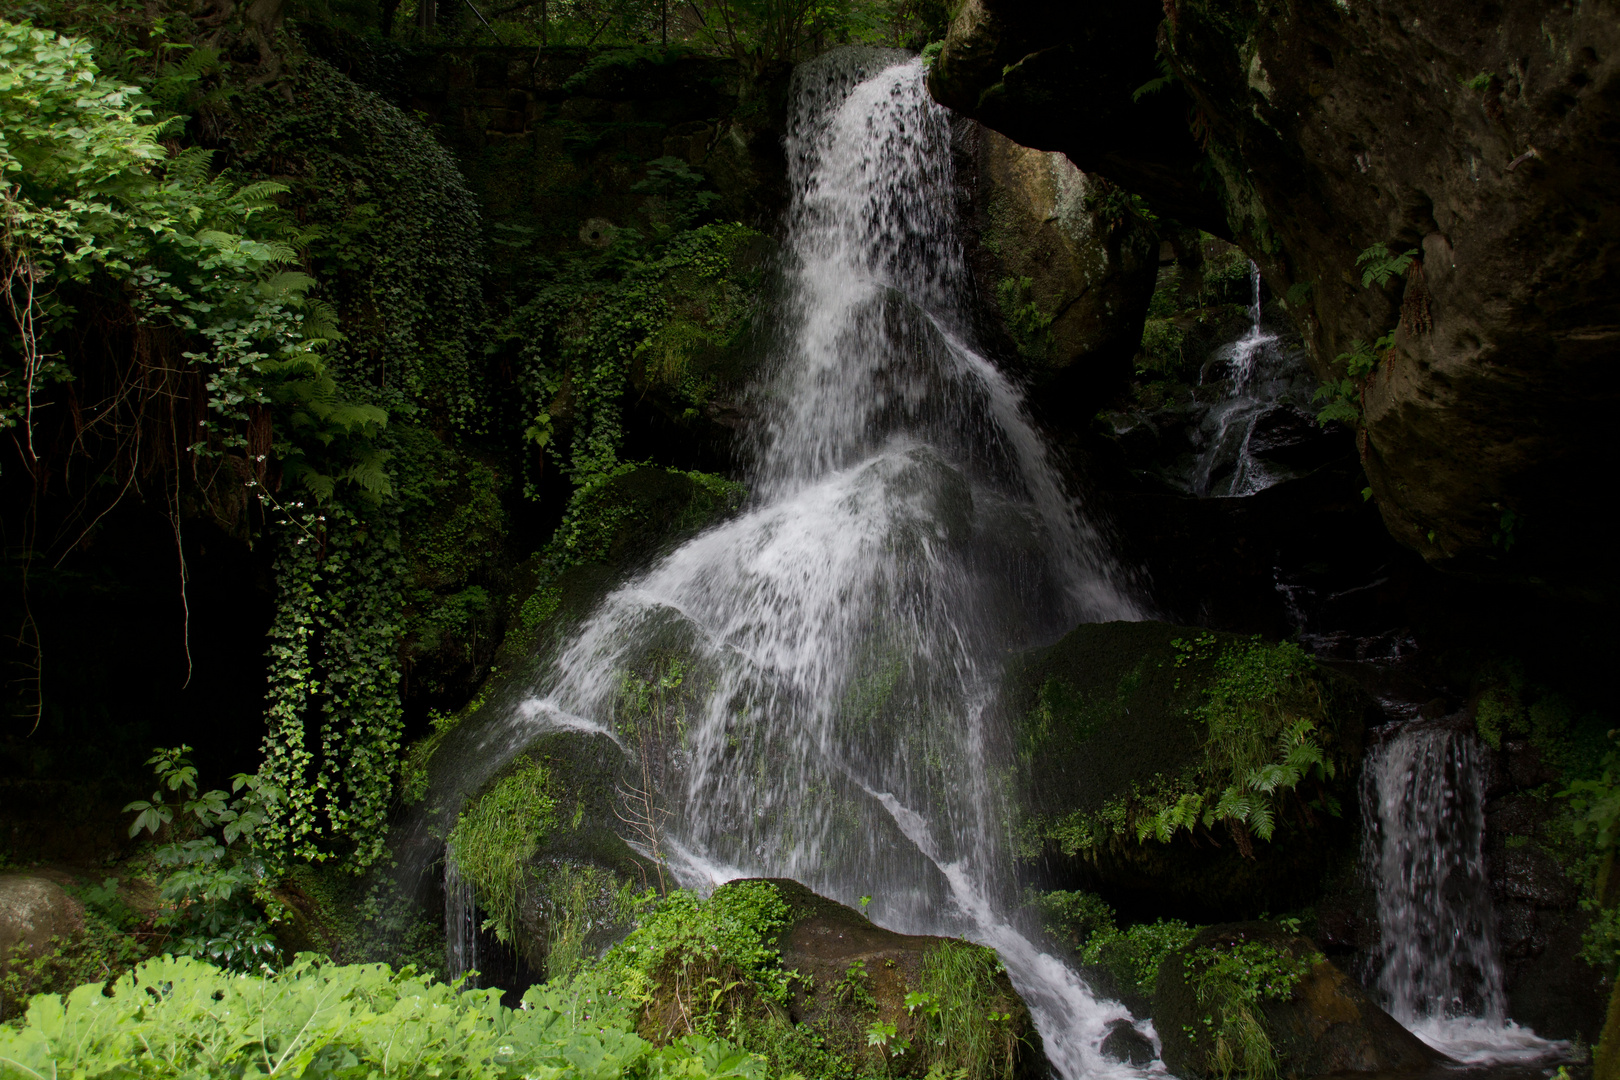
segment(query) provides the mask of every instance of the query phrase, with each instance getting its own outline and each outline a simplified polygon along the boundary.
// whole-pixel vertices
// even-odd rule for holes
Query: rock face
[[[1604,497],[1585,478],[1613,470],[1616,452],[1606,423],[1619,401],[1620,223],[1614,192],[1620,189],[1620,21],[1612,4],[1571,5],[1557,0],[1485,5],[1407,0],[1301,6],[1266,0],[1142,0],[1110,11],[1007,0],[974,0],[954,22],[931,84],[937,98],[1028,144],[1065,149],[1078,164],[1156,200],[1165,213],[1190,216],[1185,199],[1147,174],[1146,133],[1182,149],[1189,119],[1208,153],[1176,159],[1222,198],[1229,229],[1296,315],[1319,375],[1343,378],[1352,343],[1394,333],[1394,345],[1353,398],[1367,420],[1363,457],[1374,494],[1391,534],[1440,568],[1585,592],[1612,592],[1616,578],[1584,523],[1604,512]],[[1416,257],[1409,271],[1365,288],[1357,256],[1378,244]],[[1135,126],[1119,103],[1145,82],[1155,34],[1177,81],[1140,99]]]
[[[19,950],[31,956],[37,956],[49,950],[52,937],[65,937],[83,929],[83,910],[79,903],[58,884],[45,878],[19,874],[0,874],[0,966],[6,964]]]
[[[1188,978],[1188,956],[1201,948],[1229,948],[1242,942],[1259,942],[1290,958],[1316,958],[1287,1000],[1260,1000],[1257,1006],[1283,1076],[1306,1077],[1348,1072],[1396,1072],[1436,1065],[1444,1060],[1387,1014],[1355,982],[1317,952],[1310,942],[1269,922],[1216,925],[1202,931],[1185,950],[1172,953],[1160,964],[1154,1004],[1155,1029],[1161,1036],[1165,1065],[1177,1076],[1195,1077],[1207,1074],[1210,1038],[1194,1039],[1187,1032],[1200,1030],[1199,1019],[1208,1012]]]
[[[1170,216],[1219,231],[1225,225],[1218,200],[1200,186],[1194,169],[1202,155],[1186,126],[1183,106],[1165,94],[1132,99],[1134,90],[1158,76],[1151,41],[1162,12],[1156,0],[1132,0],[1113,4],[1032,3],[1027,0],[969,0],[958,9],[944,47],[930,73],[929,88],[938,101],[1029,147],[1064,152],[1077,166],[1149,197]]]
[[[820,896],[790,879],[769,879],[792,909],[792,923],[777,940],[783,968],[800,972],[788,1010],[793,1023],[813,1025],[833,1047],[843,1042],[846,1053],[881,1069],[886,1064],[866,1043],[866,1032],[872,1019],[894,1024],[900,1037],[910,1040],[912,1047],[887,1063],[888,1075],[921,1077],[928,1072],[920,1030],[921,1014],[905,1009],[905,995],[923,986],[922,969],[930,954],[944,946],[969,952],[985,964],[988,984],[976,988],[963,979],[962,994],[987,994],[990,1000],[976,1002],[979,1012],[986,1006],[1008,1018],[991,1027],[1005,1044],[995,1053],[994,1074],[1033,1080],[1050,1074],[1042,1045],[1027,1008],[991,951],[956,939],[900,934],[877,926],[857,911]],[[846,989],[852,979],[860,982],[870,999],[868,1005]]]
[[[1157,242],[1152,230],[1110,183],[1086,176],[1062,154],[1030,149],[977,124],[962,124],[954,140],[960,191],[967,195],[966,220],[969,259],[976,286],[1004,340],[999,353],[1019,356],[1038,397],[1056,390],[1067,413],[1089,414],[1088,407],[1125,378],[1138,343],[1157,268]],[[1075,416],[1052,416],[1073,423]]]

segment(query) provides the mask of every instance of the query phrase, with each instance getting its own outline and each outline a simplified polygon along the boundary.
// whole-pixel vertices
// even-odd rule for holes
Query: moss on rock
[[[1433,1066],[1443,1059],[1388,1015],[1359,986],[1286,925],[1254,922],[1205,927],[1186,947],[1166,955],[1157,976],[1152,1014],[1163,1045],[1164,1062],[1175,1075],[1185,1077],[1302,1077],[1354,1072],[1394,1072]]]
[[[1151,912],[1187,911],[1198,916],[1286,906],[1299,890],[1309,890],[1344,828],[1340,820],[1359,758],[1366,698],[1297,647],[1155,622],[1082,625],[1053,647],[1024,657],[1010,680],[1009,699],[1027,783],[1021,829],[1023,856],[1047,855],[1064,873],[1118,901],[1132,895]]]

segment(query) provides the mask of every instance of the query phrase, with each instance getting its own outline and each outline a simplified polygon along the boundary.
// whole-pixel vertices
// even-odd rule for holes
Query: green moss
[[[448,852],[464,879],[472,883],[481,908],[487,916],[486,926],[492,928],[503,942],[513,938],[529,862],[538,851],[541,843],[557,824],[557,806],[549,770],[527,757],[461,814],[448,839]]]
[[[1500,750],[1504,736],[1529,734],[1528,717],[1516,691],[1508,687],[1493,687],[1482,694],[1476,706],[1475,715],[1477,729],[1483,741],[1494,750]]]
[[[997,297],[1004,322],[1021,355],[1032,360],[1043,360],[1048,357],[1052,344],[1051,325],[1054,317],[1044,312],[1033,295],[1034,280],[1029,277],[1005,277],[997,284]]]
[[[695,530],[719,515],[739,508],[747,490],[740,485],[712,474],[658,468],[650,465],[622,464],[588,481],[572,497],[566,516],[542,559],[550,576],[588,562],[621,562],[654,547],[670,535]]]

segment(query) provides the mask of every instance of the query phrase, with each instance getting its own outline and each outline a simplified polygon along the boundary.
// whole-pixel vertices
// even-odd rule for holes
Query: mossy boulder
[[[447,837],[447,858],[454,859],[461,877],[472,884],[482,917],[488,920],[498,939],[508,942],[533,972],[559,973],[583,956],[598,953],[620,935],[628,920],[627,896],[664,883],[657,864],[637,853],[621,835],[625,828],[618,811],[618,792],[625,763],[625,752],[606,734],[566,730],[545,732],[527,743],[467,799]]]
[[[1349,833],[1345,807],[1354,808],[1354,781],[1369,700],[1346,680],[1323,668],[1296,646],[1154,622],[1085,624],[1049,648],[1026,655],[1015,663],[1007,695],[1024,777],[1021,855],[1043,863],[1054,884],[1091,889],[1126,910],[1204,920],[1285,909],[1306,898]]]
[[[1364,990],[1320,953],[1310,941],[1275,923],[1250,922],[1207,927],[1185,948],[1168,955],[1160,966],[1153,1006],[1154,1026],[1162,1041],[1163,1061],[1174,1075],[1189,1079],[1218,1073],[1222,1052],[1252,1066],[1268,1054],[1282,1077],[1310,1077],[1349,1072],[1393,1073],[1437,1065],[1445,1060],[1380,1008]],[[1270,969],[1252,984],[1259,992],[1244,992],[1245,973],[1223,979],[1211,960],[1241,955],[1246,969]]]
[[[767,879],[790,909],[787,925],[774,940],[782,968],[796,973],[786,1011],[792,1023],[812,1029],[828,1051],[870,1073],[920,1079],[934,1067],[949,1073],[961,1068],[978,1080],[1045,1077],[1049,1072],[1041,1040],[1028,1010],[992,949],[954,938],[901,934],[875,925],[863,913],[819,895],[791,879]],[[869,1038],[874,1030],[888,1033],[888,1046],[873,1045]],[[926,1001],[907,1009],[907,994],[924,994]]]
[[[1002,337],[1001,352],[1015,357],[1042,397],[1056,395],[1065,422],[1089,415],[1114,387],[1123,385],[1138,345],[1157,270],[1158,242],[1152,227],[1134,211],[1128,196],[1101,179],[1085,175],[1061,154],[1029,149],[988,128],[968,124],[955,141],[959,188],[968,196],[967,233],[969,262],[980,294],[989,301],[990,327]]]
[[[518,569],[519,587],[513,599],[517,618],[495,661],[498,668],[506,671],[533,668],[529,661],[549,642],[562,638],[625,573],[740,507],[747,491],[740,485],[711,474],[645,465],[627,465],[594,480],[574,495],[568,515],[547,547]]]

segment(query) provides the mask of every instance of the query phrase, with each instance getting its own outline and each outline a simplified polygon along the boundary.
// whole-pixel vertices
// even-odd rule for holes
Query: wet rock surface
[[[1305,1077],[1339,1073],[1396,1073],[1438,1065],[1445,1060],[1387,1014],[1356,982],[1318,952],[1310,941],[1267,922],[1209,926],[1194,939],[1189,949],[1229,947],[1240,942],[1259,942],[1291,958],[1314,960],[1286,1000],[1261,999],[1257,1004],[1284,1076]],[[1185,953],[1172,953],[1159,968],[1154,1006],[1155,1029],[1162,1040],[1165,1064],[1176,1076],[1193,1077],[1208,1072],[1211,1038],[1192,1039],[1206,1010],[1189,980]]]
[[[1129,1020],[1121,1019],[1109,1023],[1109,1033],[1102,1041],[1100,1051],[1104,1056],[1116,1061],[1139,1067],[1145,1067],[1151,1064],[1156,1057],[1152,1041],[1138,1030]]]
[[[1209,0],[1118,5],[1107,14],[1050,4],[976,0],[957,15],[931,83],[938,99],[1029,145],[1064,149],[1081,166],[1162,202],[1164,212],[1198,221],[1187,197],[1150,176],[1143,141],[1183,154],[1190,117],[1209,151],[1193,166],[1219,191],[1228,228],[1296,312],[1318,374],[1342,379],[1351,344],[1394,332],[1395,348],[1366,385],[1364,463],[1387,528],[1401,542],[1447,570],[1593,594],[1612,592],[1617,579],[1581,523],[1604,513],[1582,476],[1613,469],[1615,450],[1603,423],[1620,398],[1615,369],[1620,230],[1610,197],[1620,178],[1620,143],[1613,134],[1620,96],[1620,22],[1606,6],[1573,7],[1551,0],[1480,8],[1399,0],[1341,7]],[[1381,287],[1363,288],[1357,257],[1375,244],[1417,253],[1413,270]],[[1149,57],[1156,38],[1175,79],[1125,105],[1154,75]]]
[[[1055,393],[1064,404],[1050,418],[1071,427],[1125,378],[1138,343],[1157,268],[1157,241],[1149,224],[1125,208],[1110,183],[1086,176],[1062,154],[1026,148],[991,129],[965,122],[955,127],[953,142],[968,259],[997,354],[1014,359],[1041,397]]]

